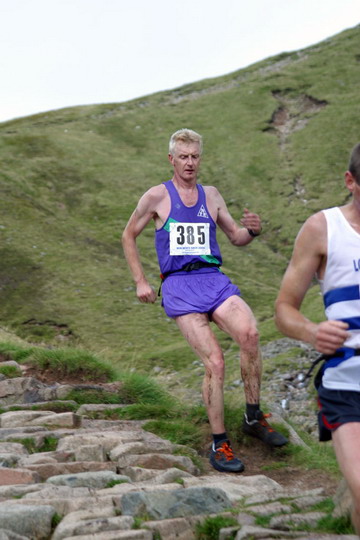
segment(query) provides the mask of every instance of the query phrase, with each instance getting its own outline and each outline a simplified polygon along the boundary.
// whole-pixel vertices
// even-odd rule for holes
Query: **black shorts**
[[[360,422],[360,392],[343,390],[332,390],[325,388],[321,383],[318,389],[318,400],[319,410],[318,414],[319,436],[319,441],[326,441],[331,440],[333,431],[343,424],[351,422]]]

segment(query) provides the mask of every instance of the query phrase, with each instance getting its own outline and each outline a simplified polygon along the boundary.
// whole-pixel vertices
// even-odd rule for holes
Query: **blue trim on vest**
[[[346,347],[342,347],[338,349],[337,350],[333,356],[327,359],[324,368],[326,369],[330,367],[335,367],[344,361],[354,356],[356,351],[352,348]]]
[[[324,294],[323,298],[325,307],[326,308],[335,303],[345,301],[356,300],[360,300],[360,290],[359,285],[352,285],[354,286],[349,286],[335,289],[331,290]]]
[[[353,317],[349,318],[337,319],[348,324],[349,326],[348,330],[359,330],[360,328],[360,317]]]

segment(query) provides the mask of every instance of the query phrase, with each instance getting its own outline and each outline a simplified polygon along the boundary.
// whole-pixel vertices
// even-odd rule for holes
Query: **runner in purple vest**
[[[245,208],[240,227],[232,218],[222,197],[215,187],[202,185],[197,182],[202,150],[202,137],[192,130],[182,129],[173,134],[170,140],[168,157],[174,172],[172,179],[149,189],[140,199],[123,233],[123,249],[135,283],[140,302],[155,302],[157,295],[145,276],[135,240],[152,219],[155,224],[155,242],[162,279],[162,304],[167,315],[175,320],[181,332],[191,347],[204,363],[205,373],[202,391],[214,440],[209,461],[215,469],[225,472],[241,472],[245,468],[240,459],[235,457],[226,433],[224,422],[224,355],[210,325],[210,320],[233,338],[240,347],[240,365],[246,401],[246,410],[242,429],[248,434],[258,438],[273,448],[282,446],[288,442],[285,437],[271,428],[260,408],[261,360],[256,320],[250,308],[240,296],[240,291],[221,270],[222,258],[216,238],[216,227],[220,227],[234,246],[245,246],[261,233],[261,221],[258,215]]]

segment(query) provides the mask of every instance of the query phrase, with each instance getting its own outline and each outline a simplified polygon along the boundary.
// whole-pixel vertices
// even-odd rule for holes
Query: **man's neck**
[[[187,180],[182,178],[175,175],[172,179],[173,182],[175,186],[178,190],[188,191],[192,191],[196,190],[197,178]]]

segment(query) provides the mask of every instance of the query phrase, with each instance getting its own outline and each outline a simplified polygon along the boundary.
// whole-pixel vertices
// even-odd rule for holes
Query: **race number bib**
[[[210,223],[188,223],[170,222],[170,255],[211,255],[210,244]]]

